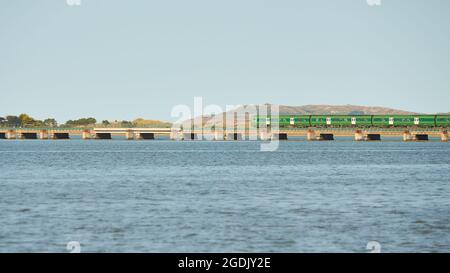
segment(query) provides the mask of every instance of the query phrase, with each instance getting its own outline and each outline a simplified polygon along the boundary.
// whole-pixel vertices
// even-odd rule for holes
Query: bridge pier
[[[403,141],[412,141],[414,140],[414,136],[408,131],[405,131],[403,134]]]
[[[128,140],[134,140],[135,138],[135,133],[132,131],[130,130],[125,133],[125,138]]]
[[[315,131],[313,130],[308,130],[307,133],[307,140],[309,141],[313,141],[317,140],[317,136]]]
[[[170,135],[170,139],[173,140],[182,140],[183,138],[183,136],[181,132],[175,130],[171,130]]]
[[[441,141],[446,142],[450,141],[449,140],[449,135],[447,131],[443,131],[441,134]]]
[[[87,140],[92,138],[92,135],[90,131],[88,130],[84,130],[82,133],[82,139]]]
[[[364,134],[361,130],[357,130],[355,133],[355,141],[365,141],[367,140],[365,135]]]
[[[8,139],[16,139],[17,137],[17,132],[13,130],[10,130],[5,133],[5,138]]]
[[[39,139],[49,139],[49,134],[47,130],[41,130],[39,133]]]

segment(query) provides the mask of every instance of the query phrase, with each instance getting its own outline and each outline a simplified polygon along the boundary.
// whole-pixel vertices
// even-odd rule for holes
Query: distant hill
[[[376,106],[368,106],[346,105],[314,105],[294,106],[290,106],[280,105],[279,110],[280,114],[293,115],[297,114],[298,115],[319,115],[323,114],[336,115],[370,115],[393,114],[419,114],[417,113],[408,111],[389,108]]]

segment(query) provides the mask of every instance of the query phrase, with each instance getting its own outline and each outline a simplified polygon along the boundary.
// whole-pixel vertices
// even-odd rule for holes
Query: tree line
[[[68,128],[81,127],[92,127],[96,126],[105,127],[120,127],[124,128],[143,127],[171,127],[171,123],[154,120],[147,120],[140,118],[136,119],[132,121],[112,121],[104,120],[98,124],[96,119],[91,117],[86,118],[82,118],[75,120],[67,120],[64,124],[60,124],[53,118],[49,118],[42,120],[37,119],[33,118],[27,114],[21,114],[18,116],[9,115],[4,117],[0,117],[0,127],[21,128],[29,128],[44,127],[49,128],[64,127]]]

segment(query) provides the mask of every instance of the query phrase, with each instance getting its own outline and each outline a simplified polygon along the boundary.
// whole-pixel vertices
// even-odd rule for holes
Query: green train
[[[450,115],[357,115],[353,116],[345,115],[282,115],[278,116],[258,116],[253,119],[257,127],[272,125],[277,125],[280,127],[360,127],[446,127],[450,127]]]

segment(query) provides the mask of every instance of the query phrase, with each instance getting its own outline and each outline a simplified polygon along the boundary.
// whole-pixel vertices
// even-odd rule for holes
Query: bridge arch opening
[[[427,141],[429,140],[429,136],[426,134],[416,134],[415,137],[416,140],[419,141]]]
[[[381,141],[381,135],[379,134],[368,134],[367,136],[367,140],[370,141]]]
[[[140,138],[144,140],[154,140],[155,138],[155,134],[153,133],[140,133]]]
[[[54,133],[53,138],[54,139],[70,139],[70,137],[69,133]]]
[[[111,133],[96,133],[96,138],[99,139],[112,139],[112,137]]]
[[[22,133],[22,139],[38,139],[38,134],[36,133]]]
[[[334,140],[334,135],[332,134],[327,133],[325,134],[326,133],[321,133],[319,137],[319,140],[327,141],[331,141]]]
[[[2,132],[0,132],[0,139],[6,139],[6,133]]]
[[[277,134],[273,134],[272,138],[275,140],[288,140],[288,134],[286,133],[279,133]]]

